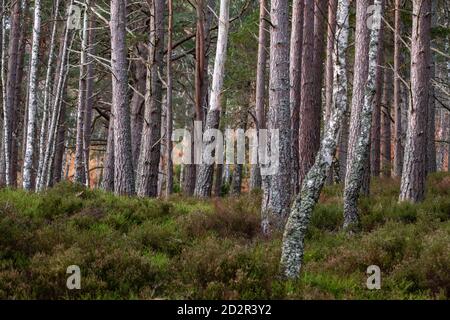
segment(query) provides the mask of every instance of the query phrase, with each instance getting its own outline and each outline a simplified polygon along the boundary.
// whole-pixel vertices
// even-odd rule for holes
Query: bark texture
[[[431,12],[431,0],[413,0],[413,18],[411,50],[411,81],[412,103],[409,109],[407,134],[404,160],[400,191],[400,201],[420,202],[424,199],[425,191],[426,165],[427,115],[427,110],[429,99],[430,73],[429,67],[430,56]]]

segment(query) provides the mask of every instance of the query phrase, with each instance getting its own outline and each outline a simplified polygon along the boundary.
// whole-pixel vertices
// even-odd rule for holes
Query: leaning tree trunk
[[[36,127],[37,107],[37,85],[38,61],[41,26],[41,4],[40,0],[35,0],[34,11],[33,37],[32,42],[31,57],[29,77],[29,90],[27,124],[26,149],[23,170],[23,188],[26,190],[32,190],[32,171],[33,163]]]
[[[290,119],[290,99],[289,62],[289,47],[288,0],[272,0],[270,18],[272,25],[270,39],[270,70],[269,93],[269,110],[267,120],[268,136],[269,146],[273,145],[271,140],[276,138],[275,133],[277,130],[279,141],[277,150],[270,150],[271,153],[278,152],[278,169],[269,177],[264,177],[263,179],[269,178],[265,183],[267,190],[265,190],[262,202],[262,232],[269,235],[273,230],[282,230],[284,226],[289,213],[289,208],[291,200],[291,188],[289,188],[291,181],[291,140]],[[269,165],[273,166],[275,164],[271,163]]]
[[[158,196],[158,183],[159,169],[161,150],[161,127],[162,89],[161,76],[163,72],[164,31],[164,0],[155,0],[151,6],[152,10],[150,40],[150,46],[147,75],[147,94],[145,104],[145,111],[140,154],[137,170],[136,186],[138,195],[154,197]]]
[[[345,0],[338,3],[337,13],[336,48],[333,55],[334,72],[333,81],[334,102],[324,136],[321,143],[320,149],[313,166],[305,178],[300,195],[296,199],[292,208],[286,227],[283,238],[281,262],[282,273],[289,278],[295,278],[299,276],[304,254],[304,241],[308,225],[314,208],[318,200],[335,155],[338,141],[339,130],[347,108],[347,91],[346,58],[345,54],[348,43],[349,21],[349,1]]]
[[[111,54],[112,82],[112,111],[114,115],[114,168],[114,192],[118,195],[131,195],[135,193],[133,168],[132,165],[131,132],[130,115],[128,101],[128,77],[127,73],[128,67],[126,41],[126,0],[111,0],[111,19],[110,23],[111,33]]]
[[[378,65],[377,54],[379,54],[378,46],[380,40],[381,21],[377,20],[378,15],[375,15],[374,21],[371,27],[369,50],[369,64],[367,81],[364,85],[364,97],[360,115],[360,130],[359,135],[355,140],[354,156],[349,163],[349,166],[345,183],[344,198],[344,228],[349,230],[358,225],[359,221],[357,204],[362,184],[367,161],[370,150],[370,137],[372,121],[372,113],[374,108],[376,89],[376,76]],[[383,9],[382,0],[374,0],[375,10],[379,10],[380,19]],[[364,20],[364,28],[367,28],[365,18]]]
[[[220,101],[222,93],[223,84],[225,73],[225,64],[227,51],[229,22],[229,0],[220,0],[220,6],[219,27],[216,52],[212,82],[209,108],[206,121],[205,130],[214,129],[218,129],[220,120],[221,105]],[[214,164],[202,163],[198,169],[194,195],[198,197],[207,197],[211,195],[213,178]],[[210,137],[209,141],[204,141],[204,147],[215,142]]]
[[[429,71],[431,22],[431,0],[413,0],[413,18],[411,48],[411,80],[412,104],[409,109],[407,134],[403,167],[403,171],[400,190],[400,201],[421,202],[425,196],[426,164],[426,149],[427,111],[429,98],[430,76]]]
[[[290,92],[291,114],[291,122],[292,136],[291,145],[292,167],[292,185],[293,193],[298,194],[300,186],[299,181],[299,137],[300,115],[301,94],[302,58],[304,14],[304,0],[296,0],[293,2],[292,17],[290,56]]]
[[[266,72],[267,54],[267,39],[268,39],[266,15],[267,7],[267,0],[260,0],[259,17],[259,27],[258,48],[258,52],[256,76],[256,102],[255,106],[256,114],[256,127],[258,131],[265,128],[265,92],[266,80],[265,76]],[[253,164],[251,170],[252,170],[251,177],[252,177],[250,189],[257,189],[261,188],[262,181],[261,176],[260,168],[259,164]]]

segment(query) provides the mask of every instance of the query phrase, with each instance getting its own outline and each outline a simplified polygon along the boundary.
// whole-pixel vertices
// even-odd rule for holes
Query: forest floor
[[[288,281],[279,278],[280,234],[266,240],[259,234],[259,210],[260,198],[257,193],[206,201],[175,196],[169,200],[160,200],[117,197],[98,190],[92,191],[65,182],[41,195],[6,189],[0,190],[0,299],[296,299],[449,299],[450,292],[450,175],[441,173],[429,177],[426,201],[418,205],[397,202],[399,182],[391,179],[376,179],[371,185],[371,198],[361,198],[362,232],[351,236],[342,232],[342,186],[331,186],[326,188],[315,211],[306,241],[305,262],[300,279]],[[71,265],[79,265],[81,272],[81,290],[67,290],[67,267]],[[368,290],[366,268],[375,264],[381,268],[381,290]]]

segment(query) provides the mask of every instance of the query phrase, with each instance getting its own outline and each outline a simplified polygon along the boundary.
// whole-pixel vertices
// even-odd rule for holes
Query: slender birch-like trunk
[[[408,121],[408,125],[402,176],[399,201],[419,202],[423,200],[425,196],[426,164],[426,153],[427,111],[429,99],[430,76],[429,65],[431,51],[430,47],[431,29],[431,0],[413,0],[411,55],[411,81],[412,103],[409,108]]]
[[[32,43],[31,56],[29,79],[29,92],[27,128],[26,147],[23,171],[23,188],[26,190],[32,190],[32,172],[34,151],[36,126],[37,108],[37,81],[39,50],[41,27],[41,0],[35,0],[34,5],[34,17]]]
[[[81,52],[80,56],[79,73],[78,99],[77,112],[76,135],[75,150],[75,165],[74,163],[75,170],[74,181],[81,184],[86,184],[86,169],[84,145],[84,139],[85,135],[84,131],[85,127],[85,122],[84,124],[86,109],[86,88],[87,76],[86,72],[88,39],[88,20],[89,0],[84,0],[83,27],[81,33]]]
[[[42,166],[41,174],[37,176],[36,187],[36,191],[42,191],[49,181],[51,176],[52,156],[54,153],[54,149],[57,127],[60,116],[60,109],[61,95],[64,85],[65,80],[64,79],[67,71],[66,64],[68,52],[70,29],[70,16],[67,15],[62,48],[61,61],[61,65],[58,76],[58,81],[56,87],[54,100],[53,102],[52,115],[50,123],[50,129],[48,133]],[[71,0],[70,6],[73,6],[73,0]]]
[[[56,38],[58,22],[57,21],[59,9],[59,0],[56,0],[53,17],[54,20],[52,28],[48,58],[47,66],[46,71],[46,76],[44,88],[43,110],[39,138],[39,153],[38,157],[39,159],[37,172],[36,179],[36,183],[38,183],[40,179],[38,178],[42,176],[42,172],[44,160],[45,146],[48,136],[49,111],[51,102],[51,94],[53,71],[54,55],[56,44]],[[35,189],[39,188],[36,184]]]
[[[369,50],[369,64],[367,81],[364,86],[364,97],[360,115],[360,131],[358,136],[355,140],[354,156],[350,162],[345,182],[344,199],[344,229],[350,229],[358,225],[359,220],[357,204],[361,189],[365,169],[370,150],[370,135],[372,123],[372,113],[374,108],[376,89],[376,76],[378,65],[377,55],[379,52],[378,47],[380,39],[381,21],[378,21],[383,13],[383,7],[382,0],[374,0],[375,10],[379,10],[379,15],[375,14],[373,18],[374,20],[370,27],[371,31],[370,35]],[[369,28],[366,20],[364,20],[364,28]]]
[[[286,226],[283,238],[281,262],[280,261],[282,274],[289,278],[295,278],[299,276],[303,260],[304,250],[304,240],[313,210],[319,198],[320,194],[333,161],[337,146],[340,127],[347,108],[347,90],[346,57],[345,52],[348,45],[349,21],[349,0],[339,1],[337,9],[336,42],[333,57],[334,70],[333,83],[333,91],[334,101],[330,116],[330,120],[327,124],[320,148],[314,164],[305,178],[301,192],[297,197],[292,207]]]
[[[379,31],[380,38],[378,46],[378,51],[376,56],[377,62],[377,68],[375,78],[375,97],[373,114],[372,119],[371,140],[370,149],[371,147],[370,160],[370,173],[373,176],[380,176],[380,162],[381,158],[380,154],[381,144],[381,119],[382,107],[383,87],[384,71],[383,66],[385,58],[384,45],[384,22],[382,22],[380,26],[380,33]],[[369,174],[366,178],[370,180],[370,176]]]
[[[215,60],[214,65],[214,69],[212,81],[209,108],[205,126],[205,130],[212,129],[218,129],[220,121],[221,104],[220,100],[221,98],[225,73],[225,64],[227,51],[229,24],[229,0],[221,0],[220,3],[219,26]],[[206,197],[211,195],[213,178],[214,164],[202,163],[198,169],[194,195],[198,197]],[[207,141],[203,141],[203,147],[204,147],[215,142],[210,137]],[[217,152],[217,147],[215,151]]]

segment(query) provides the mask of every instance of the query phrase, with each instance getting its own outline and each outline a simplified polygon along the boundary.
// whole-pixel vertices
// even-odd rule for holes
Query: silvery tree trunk
[[[321,118],[317,119],[318,115],[315,109],[316,92],[314,87],[315,83],[314,54],[314,26],[314,0],[305,0],[304,13],[303,47],[302,50],[302,67],[301,86],[302,93],[300,109],[299,146],[299,184],[302,185],[303,180],[313,163],[318,149],[320,138],[320,131],[317,137],[317,121]]]
[[[401,0],[395,0],[394,33],[394,85],[393,104],[395,115],[394,149],[394,168],[393,173],[395,177],[401,177],[402,173],[403,158],[404,150],[403,146],[402,121],[402,113],[401,88],[402,84],[400,79],[401,75],[401,67],[402,63],[401,58],[401,39],[402,25],[400,13]]]
[[[425,193],[426,167],[426,149],[427,111],[429,99],[430,75],[429,70],[431,26],[431,0],[413,0],[413,17],[411,51],[411,80],[412,104],[409,109],[408,120],[408,125],[403,168],[400,191],[400,201],[420,202],[424,199]]]
[[[264,129],[266,125],[265,122],[265,94],[266,76],[265,78],[267,59],[267,39],[268,39],[266,15],[267,5],[267,0],[260,0],[259,15],[259,26],[257,67],[256,76],[256,103],[255,107],[256,111],[256,126],[258,130]],[[251,190],[261,188],[261,174],[259,164],[252,165],[251,182]]]
[[[337,14],[336,44],[333,53],[334,74],[333,79],[333,91],[334,101],[330,116],[330,120],[327,124],[320,148],[314,164],[304,180],[301,193],[297,197],[291,210],[284,234],[283,239],[281,262],[282,273],[289,278],[295,278],[299,276],[304,254],[304,241],[308,225],[314,208],[317,202],[329,171],[337,148],[339,130],[347,108],[347,90],[346,57],[345,53],[348,45],[349,21],[349,0],[338,1]]]
[[[349,163],[345,184],[344,197],[344,229],[350,229],[359,223],[358,211],[357,204],[363,180],[364,172],[367,172],[366,165],[370,150],[370,137],[372,121],[372,113],[374,108],[376,89],[376,76],[378,65],[377,55],[379,52],[378,47],[380,39],[381,22],[380,20],[383,10],[382,0],[375,0],[374,5],[380,16],[376,15],[373,17],[374,21],[370,26],[371,29],[369,47],[369,64],[367,81],[364,85],[364,97],[360,115],[360,131],[355,140],[355,145],[353,157]],[[364,19],[364,28],[369,28]]]
[[[36,180],[36,190],[41,191],[45,188],[50,181],[54,154],[57,129],[60,117],[60,109],[63,89],[67,72],[69,39],[70,31],[70,16],[67,16],[61,50],[60,67],[58,71],[57,83],[54,92],[54,98],[52,110],[52,115],[49,128],[48,137],[46,142],[41,171]],[[72,0],[70,6],[74,5]]]
[[[126,41],[126,0],[111,0],[111,18],[110,22],[111,36],[111,57],[112,79],[112,107],[114,131],[114,192],[118,195],[133,195],[135,192],[134,177],[132,163],[131,136],[130,111],[128,101],[128,77],[127,73],[128,67]]]
[[[290,93],[291,115],[291,122],[292,136],[291,145],[292,167],[292,185],[293,193],[297,194],[300,188],[299,181],[299,137],[300,115],[301,93],[302,59],[304,16],[304,0],[294,0],[293,4],[292,15],[291,37],[290,42]]]
[[[86,109],[86,90],[87,76],[86,72],[88,39],[88,20],[89,0],[84,0],[83,27],[81,33],[81,49],[79,69],[78,103],[77,108],[76,136],[75,149],[75,161],[74,166],[75,168],[74,181],[80,184],[86,184],[86,163],[84,146],[85,128],[85,122],[84,124]]]
[[[36,127],[37,107],[37,81],[39,50],[41,26],[41,4],[40,0],[35,0],[34,5],[34,17],[31,56],[29,79],[29,90],[27,124],[26,149],[23,170],[23,188],[26,190],[32,190],[32,172],[34,151]]]
[[[290,116],[290,109],[289,52],[288,0],[271,0],[270,20],[272,24],[270,39],[270,69],[269,92],[269,108],[267,120],[268,136],[268,143],[271,147],[275,131],[278,131],[279,144],[275,150],[270,150],[271,153],[278,152],[278,167],[272,175],[263,177],[263,179],[267,179],[265,183],[266,188],[262,202],[262,232],[269,235],[273,230],[282,230],[288,217],[291,198],[291,188],[287,187],[291,185],[291,143]]]
[[[229,24],[229,0],[221,0],[220,5],[219,24],[218,35],[211,90],[209,108],[206,121],[205,130],[212,129],[218,129],[220,120],[221,104],[220,102],[222,93],[224,77],[225,77],[225,64],[227,51]],[[214,164],[210,164],[202,163],[198,168],[195,190],[194,195],[198,197],[207,197],[211,195],[214,166]],[[208,141],[203,141],[204,146],[214,143],[211,137]]]
[[[4,131],[3,138],[5,160],[6,182],[6,186],[14,186],[15,182],[13,178],[13,131],[15,118],[14,114],[16,81],[17,81],[18,50],[19,46],[20,31],[21,1],[15,1],[11,3],[11,14],[9,20],[9,37],[8,60],[8,64],[6,82],[6,103],[3,108],[4,118],[4,123],[3,127]]]
[[[54,21],[53,23],[49,50],[44,89],[43,109],[40,132],[39,135],[39,153],[38,157],[39,159],[36,178],[36,183],[38,183],[40,179],[38,178],[42,176],[42,172],[45,154],[45,147],[48,136],[48,128],[50,112],[51,98],[52,79],[53,73],[54,56],[57,30],[58,23],[57,21],[59,9],[59,0],[56,0],[53,17]],[[34,188],[38,189],[37,184]]]
[[[148,61],[147,78],[147,92],[145,104],[145,110],[140,153],[137,170],[136,183],[137,194],[142,197],[147,196],[154,197],[158,197],[158,180],[161,149],[161,133],[162,93],[161,75],[163,74],[164,28],[164,12],[165,0],[154,0],[151,6],[151,20],[150,45]]]

